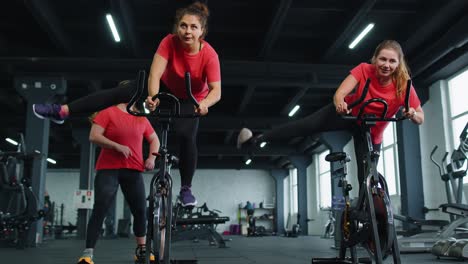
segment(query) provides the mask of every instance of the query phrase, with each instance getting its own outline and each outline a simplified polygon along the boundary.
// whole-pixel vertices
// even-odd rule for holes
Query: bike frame
[[[358,100],[348,105],[348,110],[362,103],[359,109],[357,116],[347,115],[341,116],[347,120],[352,120],[360,123],[363,138],[359,138],[354,140],[364,140],[367,148],[367,154],[364,160],[366,178],[360,184],[360,189],[356,206],[352,206],[349,197],[349,192],[352,188],[348,183],[346,179],[347,171],[346,166],[346,162],[350,161],[348,156],[343,152],[331,153],[325,159],[331,162],[340,161],[343,165],[343,172],[339,171],[340,175],[340,182],[345,200],[345,206],[340,224],[342,235],[340,246],[339,256],[334,258],[313,258],[311,263],[350,263],[354,264],[364,262],[368,263],[373,262],[368,258],[358,258],[356,248],[358,244],[363,245],[377,264],[381,264],[391,249],[394,263],[399,264],[401,263],[400,255],[396,236],[390,199],[388,193],[388,187],[384,177],[377,170],[377,163],[380,152],[374,151],[370,132],[370,128],[377,122],[397,122],[405,119],[405,117],[391,118],[386,117],[388,106],[386,101],[380,98],[374,98],[363,102],[367,94],[371,79],[367,79],[364,87],[363,92]],[[383,110],[380,116],[364,114],[364,110],[368,105],[373,103],[382,104]],[[377,218],[374,197],[380,204],[379,208],[385,208],[386,222],[382,222],[382,218]],[[405,108],[409,110],[409,98],[411,86],[411,80],[408,80],[405,98]],[[382,242],[379,233],[379,227],[384,230],[387,240]],[[351,256],[346,258],[346,252],[349,247]],[[381,242],[385,243],[382,248]]]
[[[180,112],[180,102],[178,98],[171,94],[162,92],[152,97],[152,100],[165,98],[168,102],[172,102],[172,108],[155,111],[148,113],[134,112],[132,107],[142,97],[145,80],[145,71],[139,71],[137,78],[137,89],[135,94],[127,105],[127,111],[131,114],[137,116],[144,116],[156,118],[158,122],[162,127],[162,131],[160,137],[161,144],[159,154],[159,171],[155,173],[150,183],[149,206],[147,221],[146,249],[153,249],[157,263],[170,264],[171,235],[172,229],[175,223],[173,223],[172,206],[172,179],[170,173],[170,169],[175,160],[168,152],[167,143],[168,131],[169,131],[172,118],[192,118],[200,116],[196,114],[182,115]],[[188,97],[194,105],[198,107],[198,103],[191,93],[190,73],[186,72],[185,76],[186,90]],[[146,250],[146,264],[150,264],[151,250]]]
[[[381,241],[379,236],[378,223],[376,216],[374,200],[374,195],[379,195],[378,191],[384,189],[383,200],[387,216],[387,239],[385,249],[392,248],[392,252],[394,263],[401,263],[400,255],[395,230],[391,205],[388,192],[388,187],[384,177],[377,172],[377,164],[379,153],[374,151],[370,132],[370,128],[377,122],[385,121],[390,122],[397,122],[405,119],[405,117],[391,118],[386,118],[388,106],[386,101],[380,98],[373,98],[362,103],[367,94],[371,79],[367,79],[363,92],[358,100],[348,105],[349,110],[362,102],[357,116],[343,116],[343,119],[361,121],[361,128],[364,132],[367,149],[367,153],[365,161],[366,168],[365,172],[367,176],[361,184],[356,209],[360,212],[367,210],[370,214],[368,221],[370,222],[371,234],[375,249],[374,253],[368,248],[369,254],[372,255],[376,263],[383,263],[384,255],[388,252],[382,252]],[[365,228],[356,234],[351,234],[349,240],[343,242],[340,251],[340,258],[344,259],[346,254],[346,248],[351,248],[351,256],[353,263],[357,263],[357,258],[354,246],[358,243],[362,243],[362,232],[367,233],[368,229]],[[367,106],[374,103],[383,104],[383,110],[380,116],[370,116],[363,113]],[[408,80],[405,98],[405,108],[409,110],[409,98],[411,86],[411,80]],[[347,206],[345,212],[349,213],[350,208],[349,201],[346,201]]]

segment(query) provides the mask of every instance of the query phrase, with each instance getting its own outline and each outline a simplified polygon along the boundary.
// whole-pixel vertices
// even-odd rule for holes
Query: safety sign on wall
[[[94,191],[92,190],[78,190],[75,192],[74,201],[74,205],[76,209],[91,209],[93,208],[94,200]]]

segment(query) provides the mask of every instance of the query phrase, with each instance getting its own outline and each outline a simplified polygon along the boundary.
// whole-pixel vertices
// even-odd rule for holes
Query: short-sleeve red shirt
[[[122,145],[128,146],[133,154],[127,158],[122,154],[112,149],[102,148],[96,164],[96,170],[107,169],[120,169],[124,168],[144,171],[144,165],[142,151],[143,138],[148,140],[150,135],[154,133],[154,130],[147,118],[143,117],[137,117],[124,112],[114,105],[98,113],[93,122],[105,129],[104,136],[109,139]]]
[[[185,87],[185,72],[190,72],[191,76],[191,83],[192,93],[198,102],[206,97],[209,91],[207,83],[216,82],[221,81],[220,66],[218,55],[208,42],[202,40],[203,48],[196,54],[188,54],[183,48],[179,40],[177,40],[178,36],[173,34],[168,34],[161,42],[157,50],[157,54],[166,59],[168,62],[166,69],[162,76],[162,80],[164,83],[176,97],[183,99],[187,98]]]
[[[395,115],[401,107],[404,107],[404,95],[400,97],[397,97],[395,83],[383,86],[378,83],[375,66],[372,64],[362,63],[351,70],[351,74],[359,83],[355,93],[349,95],[344,99],[348,103],[356,101],[362,93],[367,79],[371,79],[368,92],[364,101],[374,98],[383,98],[388,104],[388,108],[386,117],[391,117]],[[376,125],[371,128],[371,133],[373,144],[381,144],[383,137],[383,133],[389,122],[377,122]],[[381,115],[383,109],[383,105],[379,103],[375,103],[367,106],[365,110],[365,113]],[[411,107],[416,108],[420,106],[420,101],[413,86],[411,86],[409,103]],[[358,114],[360,105],[353,107],[351,114],[355,116]]]

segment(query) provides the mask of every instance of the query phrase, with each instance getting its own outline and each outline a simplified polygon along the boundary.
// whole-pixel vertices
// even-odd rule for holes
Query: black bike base
[[[173,264],[197,264],[198,262],[198,260],[171,260],[170,263]]]
[[[341,259],[336,257],[334,258],[313,258],[311,263],[314,264],[325,263],[329,263],[329,264],[333,263],[340,264],[353,264],[353,262],[351,258],[349,258]],[[356,263],[367,263],[371,264],[372,262],[372,260],[371,259],[367,257],[362,257],[364,258],[358,258],[358,262]]]

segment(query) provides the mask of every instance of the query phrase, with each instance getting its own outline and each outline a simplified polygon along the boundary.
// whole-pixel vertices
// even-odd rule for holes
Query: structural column
[[[308,226],[307,221],[308,217],[307,210],[307,167],[312,163],[312,158],[308,156],[301,156],[289,156],[289,158],[292,163],[297,169],[297,177],[298,199],[298,218],[300,215],[299,224],[302,230],[303,234],[308,234]]]
[[[15,79],[15,88],[19,94],[27,100],[26,111],[25,140],[26,149],[27,153],[40,152],[40,157],[33,159],[31,173],[31,185],[33,192],[37,198],[37,209],[43,208],[44,200],[44,194],[47,164],[49,137],[50,121],[37,118],[32,111],[32,104],[44,103],[57,94],[64,94],[66,90],[66,81],[60,77],[55,77],[17,76]],[[36,246],[36,243],[42,243],[43,226],[43,222],[41,218],[32,225],[28,237],[27,246]]]
[[[404,121],[397,124],[398,159],[400,180],[401,198],[401,214],[407,216],[419,219],[424,219],[425,217],[422,209],[424,206],[423,181],[421,163],[421,154],[419,132],[418,126],[409,121]],[[407,224],[403,222],[403,227],[407,229]]]
[[[288,170],[284,169],[274,169],[270,171],[270,175],[273,177],[275,184],[275,215],[274,213],[275,221],[274,231],[278,234],[284,232],[284,180],[287,175],[288,177]]]
[[[94,190],[94,178],[95,174],[94,172],[95,150],[95,145],[89,141],[89,136],[90,128],[82,128],[73,130],[73,136],[80,144],[80,171],[79,190]],[[77,235],[79,239],[86,239],[86,230],[88,221],[91,214],[91,209],[78,209],[77,231]]]

